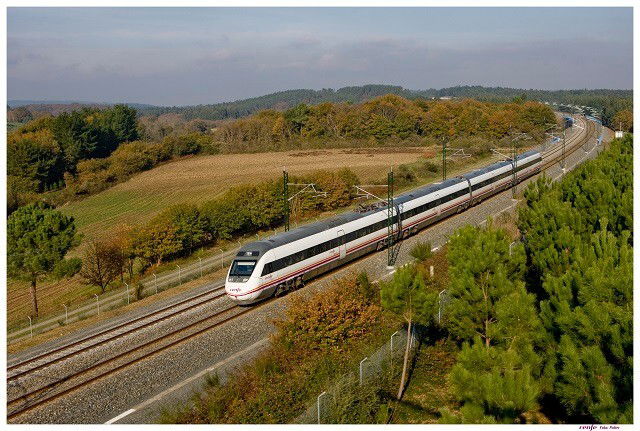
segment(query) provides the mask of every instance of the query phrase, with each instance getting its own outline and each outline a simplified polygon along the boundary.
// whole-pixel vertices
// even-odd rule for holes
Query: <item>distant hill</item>
[[[118,102],[118,103],[95,102],[85,101],[75,101],[69,100],[65,101],[47,100],[8,100],[7,105],[11,108],[15,108],[23,106],[34,105],[48,106],[51,105],[79,105],[102,106],[112,106],[118,104],[124,104],[137,109],[139,108],[154,107],[154,105],[139,103]]]
[[[231,118],[238,118],[250,115],[260,110],[269,109],[284,110],[302,103],[309,104],[317,104],[325,102],[347,102],[356,103],[387,94],[394,94],[409,98],[416,98],[416,92],[398,86],[384,85],[364,85],[341,88],[337,90],[331,89],[314,90],[308,89],[302,89],[288,90],[257,97],[229,102],[188,106],[158,107],[150,107],[139,110],[142,115],[159,115],[171,113],[182,114],[185,119],[196,119],[219,120]]]
[[[632,99],[632,90],[612,90],[606,89],[586,90],[559,90],[555,91],[498,87],[468,86],[459,86],[440,89],[410,90],[399,86],[383,85],[365,85],[341,88],[337,90],[329,89],[316,90],[302,89],[282,91],[258,97],[222,103],[187,106],[159,107],[143,107],[138,110],[141,115],[181,114],[186,120],[196,119],[219,120],[244,117],[265,109],[285,110],[302,103],[315,104],[326,102],[346,102],[357,103],[386,94],[395,94],[409,99],[424,98],[472,98],[483,101],[505,102],[517,98],[553,102],[564,104],[589,105],[603,110],[613,99],[624,100],[623,104],[630,106]]]
[[[612,90],[608,89],[582,90],[560,90],[556,91],[499,87],[467,86],[457,86],[440,89],[410,90],[399,86],[370,84],[370,85],[344,87],[336,90],[330,88],[321,90],[301,89],[288,90],[252,98],[222,103],[167,107],[136,103],[125,103],[138,110],[139,115],[156,116],[166,114],[180,114],[184,120],[202,119],[207,120],[220,120],[244,117],[265,109],[285,110],[302,103],[315,104],[326,102],[338,102],[359,103],[386,94],[395,94],[409,99],[424,98],[472,98],[483,101],[503,102],[517,98],[553,102],[564,104],[589,105],[601,110],[612,112],[621,109],[629,109],[632,105],[632,90]],[[114,104],[85,102],[61,101],[9,100],[8,104],[11,108],[24,107],[35,116],[50,113],[54,115],[84,106],[106,107]],[[608,112],[603,112],[606,118]]]

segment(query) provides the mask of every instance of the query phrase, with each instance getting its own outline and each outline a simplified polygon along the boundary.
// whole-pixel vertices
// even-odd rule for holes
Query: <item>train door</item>
[[[440,198],[440,193],[436,193],[436,197],[435,195],[436,201],[436,213],[439,215],[441,213],[442,207],[442,202]]]
[[[337,231],[337,239],[338,237],[340,239],[339,244],[339,249],[340,257],[341,259],[345,257],[346,255],[346,244],[344,241],[344,232],[342,229]]]

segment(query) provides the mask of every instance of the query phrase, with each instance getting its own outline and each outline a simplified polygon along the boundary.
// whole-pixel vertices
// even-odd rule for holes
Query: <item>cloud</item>
[[[325,40],[309,32],[284,30],[279,32],[242,31],[214,36],[195,35],[199,43],[178,43],[177,39],[190,40],[186,33],[169,31],[151,38],[153,43],[107,44],[88,46],[70,41],[58,44],[44,39],[40,40],[8,38],[8,90],[10,98],[43,98],[143,102],[161,104],[211,103],[254,96],[291,88],[317,88],[374,83],[394,84],[416,89],[467,84],[497,85],[530,88],[632,88],[632,46],[611,41],[580,39],[567,39],[474,44],[453,47],[434,43],[418,38],[398,38],[381,36]],[[138,33],[119,33],[117,37],[134,38]]]

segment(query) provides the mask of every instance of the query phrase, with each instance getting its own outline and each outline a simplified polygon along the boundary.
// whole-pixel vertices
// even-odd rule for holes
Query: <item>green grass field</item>
[[[393,166],[414,162],[423,156],[425,151],[421,148],[401,148],[397,149],[368,149],[360,153],[354,153],[349,150],[292,151],[283,153],[237,154],[194,157],[166,164],[138,175],[125,182],[97,194],[61,207],[61,211],[75,218],[77,226],[85,241],[107,237],[113,234],[118,225],[140,226],[167,207],[180,203],[193,203],[198,204],[216,197],[233,185],[257,182],[279,177],[284,166],[293,175],[305,174],[318,169],[336,169],[348,166],[364,179],[379,177],[379,172]]]

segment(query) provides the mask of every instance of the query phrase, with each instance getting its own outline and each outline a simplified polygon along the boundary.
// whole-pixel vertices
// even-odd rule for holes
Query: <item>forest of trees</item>
[[[553,111],[546,105],[536,102],[506,103],[502,104],[483,102],[467,99],[453,101],[427,100],[420,99],[412,101],[399,96],[389,94],[359,104],[337,103],[324,103],[312,106],[301,104],[284,111],[266,110],[254,115],[223,124],[213,133],[223,152],[254,152],[298,148],[303,145],[330,146],[359,145],[421,145],[439,142],[440,137],[450,141],[460,138],[476,138],[486,143],[491,142],[495,144],[510,133],[526,132],[540,140],[544,137],[544,130],[556,122]]]
[[[632,110],[632,90],[613,90],[609,89],[555,90],[556,91],[499,87],[467,86],[458,86],[439,89],[409,90],[399,86],[385,85],[364,85],[330,89],[315,90],[305,89],[287,90],[253,98],[213,104],[165,107],[141,104],[127,104],[138,110],[139,115],[155,117],[167,114],[179,114],[185,121],[196,120],[221,120],[245,117],[263,110],[271,109],[281,111],[303,104],[311,105],[329,102],[334,103],[360,103],[383,95],[392,94],[408,99],[437,99],[441,97],[468,98],[484,101],[504,103],[519,99],[585,106],[591,106],[603,112],[604,125],[610,126],[609,122],[617,112],[624,109]],[[69,102],[48,104],[35,101],[25,105],[12,105],[8,110],[8,121],[24,122],[29,117],[36,118],[47,113],[55,115],[67,111],[81,109],[82,105]],[[96,103],[88,107],[100,107]]]
[[[7,140],[8,208],[10,213],[22,205],[34,200],[34,194],[65,187],[66,175],[72,176],[77,174],[79,165],[84,161],[108,157],[123,143],[137,139],[138,133],[135,109],[122,105],[117,105],[112,108],[102,110],[86,108],[68,113],[63,113],[55,117],[47,116],[33,120],[9,134]]]
[[[556,91],[499,87],[467,86],[458,86],[440,89],[410,90],[398,86],[382,85],[365,85],[340,88],[336,90],[331,89],[313,90],[305,89],[284,91],[253,98],[216,104],[191,106],[157,107],[142,107],[140,111],[141,115],[160,115],[168,113],[182,114],[186,120],[196,119],[217,120],[244,117],[265,109],[286,110],[300,104],[319,104],[327,102],[338,103],[346,102],[357,103],[388,94],[393,94],[409,99],[430,99],[443,97],[470,98],[482,101],[498,102],[505,103],[523,97],[528,100],[554,102],[561,104],[569,104],[591,106],[602,111],[606,126],[616,112],[622,109],[632,109],[632,90],[612,90],[606,89],[584,90],[556,90]]]
[[[440,409],[440,421],[447,423],[633,423],[633,139],[629,134],[623,139],[613,141],[610,148],[594,160],[585,163],[554,185],[546,176],[540,178],[525,189],[525,205],[520,208],[517,223],[521,241],[512,244],[513,238],[506,230],[497,228],[490,222],[486,228],[464,226],[451,236],[447,246],[448,270],[447,301],[441,328],[435,321],[439,288],[429,287],[433,282],[423,265],[405,266],[396,271],[392,280],[382,285],[381,295],[383,307],[422,327],[427,338],[436,337],[435,344],[449,338],[459,347],[455,364],[448,373],[447,389],[453,397],[454,405]]]

